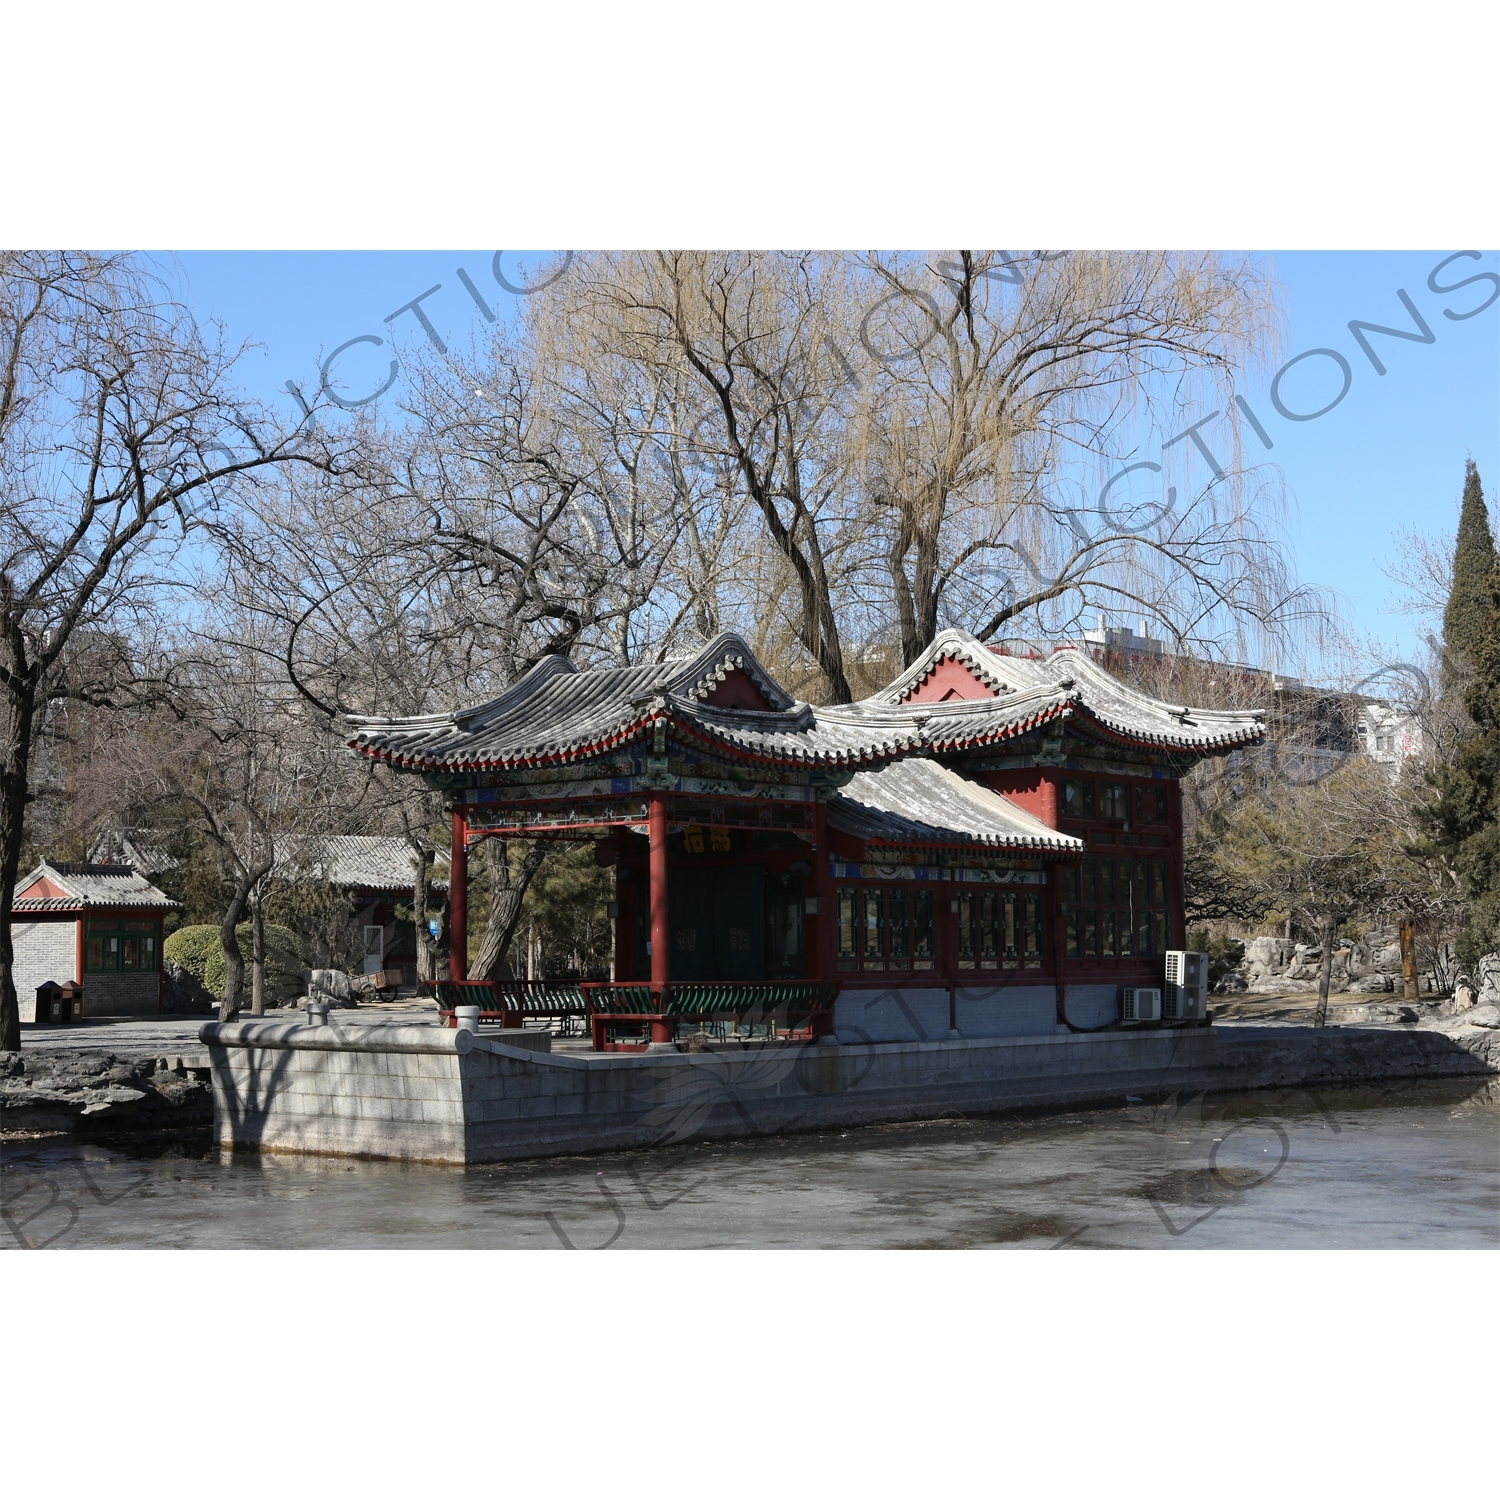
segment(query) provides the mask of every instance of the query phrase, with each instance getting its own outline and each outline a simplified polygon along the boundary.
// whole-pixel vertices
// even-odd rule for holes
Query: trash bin
[[[82,987],[75,981],[64,982],[48,981],[37,987],[35,1018],[37,1022],[48,1024],[74,1024],[82,1020]]]

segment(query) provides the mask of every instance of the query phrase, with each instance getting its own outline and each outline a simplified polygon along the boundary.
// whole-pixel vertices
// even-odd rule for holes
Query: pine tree
[[[1480,956],[1500,948],[1500,570],[1476,464],[1468,461],[1450,594],[1444,617],[1444,693],[1462,693],[1464,723],[1452,762],[1427,777],[1436,796],[1419,814],[1428,834],[1426,849],[1440,856],[1460,877],[1470,909],[1457,945],[1460,964],[1471,971]]]

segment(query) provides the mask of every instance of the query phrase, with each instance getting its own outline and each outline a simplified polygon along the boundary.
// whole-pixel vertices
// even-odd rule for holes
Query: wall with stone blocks
[[[458,1076],[458,1054],[387,1052],[354,1047],[339,1051],[276,1046],[209,1047],[219,1144],[278,1150],[460,1163],[465,1160],[463,1111]]]
[[[956,990],[955,1005],[958,1031],[964,1037],[991,1037],[1053,1034],[1056,1030],[1056,991],[1053,985],[961,989]]]
[[[84,1015],[91,1016],[155,1015],[160,1011],[160,975],[153,971],[148,973],[89,973],[84,976]]]
[[[835,1004],[834,1029],[841,1042],[852,1044],[863,1042],[925,1041],[946,1038],[949,1028],[948,991],[944,988],[906,989],[850,989],[842,990]],[[1040,1036],[1056,1032],[1056,987],[1048,984],[957,988],[955,992],[955,1020],[961,1037]],[[1075,1026],[1094,1028],[1117,1021],[1118,985],[1067,985],[1067,1017]]]
[[[1065,987],[1065,1011],[1067,1018],[1073,1025],[1088,1028],[1106,1026],[1118,1020],[1119,986],[1115,984],[1069,985]]]
[[[946,987],[921,989],[846,989],[839,994],[835,1002],[834,1029],[840,1040],[848,1043],[923,1040],[946,1038],[949,1028],[949,999]]]
[[[22,1022],[35,1021],[36,988],[47,981],[66,983],[75,979],[76,957],[76,923],[72,920],[62,921],[15,921],[11,927],[15,959],[14,980]]]
[[[313,1027],[264,1022],[202,1028],[212,1062],[218,1139],[224,1145],[454,1163],[494,1161],[930,1117],[953,1111],[979,1115],[1017,1108],[1124,1101],[1128,1094],[1156,1100],[1175,1092],[1500,1071],[1500,1046],[1482,1057],[1441,1033],[1348,1028],[1318,1030],[1193,1028],[875,1044],[783,1046],[717,1052],[553,1055],[524,1049],[546,1038],[501,1040],[431,1027]]]
[[[313,1027],[274,1023],[207,1024],[202,1031],[213,1069],[217,1136],[223,1145],[447,1162],[484,1161],[669,1143],[690,1139],[923,1117],[953,1109],[980,1111],[1160,1087],[1166,1070],[1212,1066],[1214,1041],[1211,1032],[1119,1033],[1087,1038],[1063,1035],[876,1044],[787,1046],[703,1053],[546,1055],[476,1034],[417,1027]]]

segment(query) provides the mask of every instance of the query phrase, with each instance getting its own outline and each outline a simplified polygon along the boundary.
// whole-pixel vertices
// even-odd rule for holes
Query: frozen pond
[[[2,1163],[5,1248],[811,1248],[815,1247],[1048,1248],[1492,1248],[1500,1244],[1500,1084],[1442,1081],[1371,1087],[1154,1100],[1048,1117],[945,1121],[464,1169],[281,1156],[225,1155],[199,1142],[119,1148],[48,1139],[7,1143]]]

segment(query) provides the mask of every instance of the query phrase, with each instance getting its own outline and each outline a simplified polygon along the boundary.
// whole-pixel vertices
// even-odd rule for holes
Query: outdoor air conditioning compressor
[[[1203,1021],[1207,1015],[1207,1000],[1209,960],[1207,954],[1173,950],[1165,955],[1165,987],[1162,1020],[1170,1022]]]
[[[1161,989],[1137,987],[1122,987],[1120,1003],[1120,1019],[1122,1024],[1135,1024],[1148,1021],[1161,1021]]]

